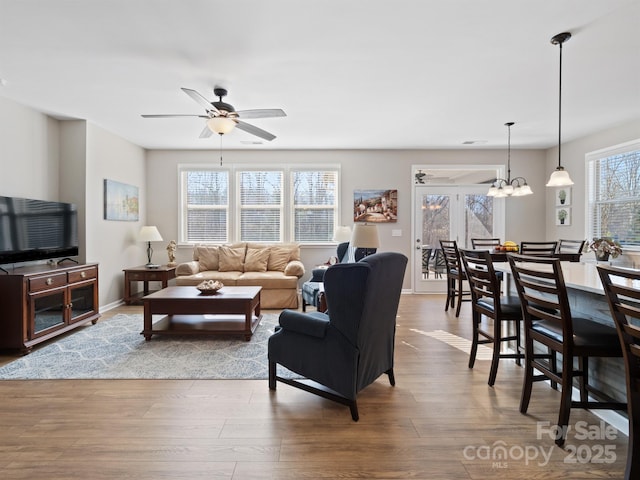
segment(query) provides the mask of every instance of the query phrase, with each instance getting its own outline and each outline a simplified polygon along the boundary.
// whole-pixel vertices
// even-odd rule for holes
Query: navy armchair
[[[384,373],[388,375],[391,385],[395,384],[393,372],[396,317],[408,257],[398,253],[384,252],[368,256],[356,263],[337,264],[328,268],[324,277],[324,287],[328,309],[327,313],[313,312],[308,314],[284,309],[279,318],[280,328],[269,338],[268,347],[269,371],[269,389],[276,390],[276,381],[291,385],[340,403],[349,406],[354,422],[359,419],[356,398],[357,393]],[[277,363],[305,378],[300,380],[281,377],[276,374]]]

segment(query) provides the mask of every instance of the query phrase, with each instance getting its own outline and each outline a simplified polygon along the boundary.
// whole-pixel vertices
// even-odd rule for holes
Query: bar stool
[[[598,265],[598,270],[604,289],[622,348],[625,365],[629,426],[626,470],[624,479],[628,480],[640,478],[640,272],[606,265]]]
[[[462,301],[471,301],[471,291],[463,289],[463,282],[467,280],[463,265],[460,256],[456,241],[450,240],[440,240],[440,244],[442,249],[446,266],[447,282],[447,295],[445,311],[448,311],[449,305],[452,309],[457,302],[455,317],[459,317],[461,306]]]
[[[511,254],[508,258],[523,309],[525,332],[525,372],[520,407],[520,413],[527,413],[533,382],[548,380],[559,383],[562,387],[557,425],[559,434],[555,441],[558,446],[564,445],[571,408],[626,410],[626,403],[616,402],[591,387],[588,382],[588,357],[623,357],[616,329],[585,318],[572,317],[567,293],[559,259],[546,257]],[[573,377],[579,378],[580,401],[572,401]],[[555,371],[554,362],[556,352],[562,355],[562,372]],[[534,351],[534,343],[545,346],[550,353],[538,353]],[[601,402],[588,399],[589,391],[606,399]],[[574,367],[574,358],[578,358],[578,369]],[[540,371],[541,375],[534,375],[534,369]]]
[[[478,345],[491,343],[493,347],[493,352],[488,384],[494,386],[500,359],[515,359],[519,366],[524,355],[521,346],[521,322],[523,318],[521,304],[519,298],[511,295],[501,296],[500,281],[497,275],[489,252],[485,250],[471,250],[459,249],[470,286],[472,299],[473,333],[472,344],[469,361],[469,368],[473,368]],[[502,343],[510,341],[516,341],[516,348],[515,353],[502,353]],[[493,320],[493,331],[482,328],[482,316]],[[513,324],[515,333],[504,335],[502,326],[505,322]]]

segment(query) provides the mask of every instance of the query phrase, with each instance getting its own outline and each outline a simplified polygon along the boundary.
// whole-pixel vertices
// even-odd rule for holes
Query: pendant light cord
[[[510,171],[511,173],[510,164],[510,131],[511,127],[514,123],[510,122],[506,124],[508,127],[508,170],[507,183],[511,185]]]
[[[563,45],[561,41],[559,44],[560,51],[559,60],[559,95],[558,118],[559,118],[558,123],[558,169],[562,169],[561,162],[561,123],[562,113],[561,115],[562,107],[562,53]]]

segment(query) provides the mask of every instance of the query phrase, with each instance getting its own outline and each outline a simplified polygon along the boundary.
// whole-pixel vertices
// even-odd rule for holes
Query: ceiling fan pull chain
[[[220,144],[219,148],[220,156],[220,166],[224,165],[223,164],[222,151],[222,134],[219,135],[220,139]]]

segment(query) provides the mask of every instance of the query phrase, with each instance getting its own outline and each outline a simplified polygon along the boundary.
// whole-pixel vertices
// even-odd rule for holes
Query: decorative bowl
[[[217,293],[224,285],[218,281],[208,280],[202,282],[195,287],[199,290],[202,295],[212,295]]]

